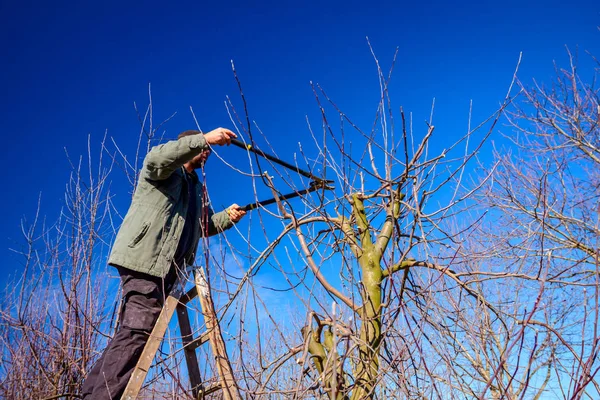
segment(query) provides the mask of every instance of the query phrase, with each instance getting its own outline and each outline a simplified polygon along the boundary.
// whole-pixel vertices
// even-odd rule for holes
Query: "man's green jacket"
[[[209,147],[200,131],[198,134],[189,136],[154,147],[146,156],[137,186],[129,209],[120,228],[107,263],[159,277],[165,277],[171,267],[184,225],[189,199],[183,165]],[[206,233],[210,236],[230,228],[233,224],[226,212],[213,213],[209,205],[203,200],[202,185],[196,185],[197,205],[197,215],[200,220],[194,233],[194,246],[186,255],[186,264],[193,265],[199,239]],[[208,226],[202,226],[204,212],[208,213]]]

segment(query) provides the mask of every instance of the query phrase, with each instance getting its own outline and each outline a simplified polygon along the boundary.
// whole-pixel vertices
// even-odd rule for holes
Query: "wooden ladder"
[[[207,395],[222,389],[224,400],[240,400],[241,396],[233,374],[213,303],[204,269],[200,267],[194,271],[195,286],[184,295],[181,283],[176,281],[173,291],[167,298],[146,345],[134,370],[123,395],[122,400],[135,400],[139,393],[175,310],[177,310],[179,325],[182,337],[183,347],[194,399],[202,399]],[[210,342],[220,381],[208,387],[203,386],[198,362],[195,350],[208,341]],[[193,337],[187,308],[186,304],[197,296],[199,297],[207,330],[197,338]]]

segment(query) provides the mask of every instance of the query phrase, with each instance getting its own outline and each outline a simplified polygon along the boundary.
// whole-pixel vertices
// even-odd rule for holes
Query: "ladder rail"
[[[187,367],[194,398],[199,399],[199,394],[204,391],[201,378],[199,365],[195,350],[196,347],[189,346],[189,344],[194,342],[194,340],[191,328],[188,311],[186,305],[180,303],[177,306],[177,312],[179,324]]]
[[[238,400],[242,399],[227,353],[226,347],[204,270],[204,268],[200,267],[194,271],[194,278],[195,286],[185,294],[179,279],[175,282],[173,291],[167,298],[160,314],[122,396],[123,400],[135,400],[138,396],[174,313],[177,312],[183,347],[193,395],[197,399],[204,399],[206,395],[222,390],[224,400]],[[205,387],[201,381],[200,370],[195,350],[208,341],[210,343],[218,374],[218,383]],[[203,315],[207,330],[197,338],[193,336],[186,304],[196,296],[199,298]]]
[[[217,366],[222,389],[225,400],[233,400],[242,399],[239,391],[227,353],[225,344],[215,310],[214,305],[205,274],[204,268],[200,267],[195,272],[195,282],[198,296],[200,300],[207,329],[210,338],[209,340]]]

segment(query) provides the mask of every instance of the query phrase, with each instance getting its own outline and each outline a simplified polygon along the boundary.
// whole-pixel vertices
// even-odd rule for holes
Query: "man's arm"
[[[246,212],[242,210],[237,204],[234,204],[225,210],[217,213],[215,213],[209,205],[208,210],[208,236],[212,236],[231,228],[237,222],[242,219]],[[203,229],[203,233],[205,232]]]
[[[212,236],[231,228],[234,225],[226,211],[223,211],[215,213],[211,210],[209,213],[208,236]]]
[[[147,177],[153,180],[163,180],[167,178],[176,170],[192,159],[203,151],[208,148],[208,144],[203,134],[199,132],[197,134],[188,136],[153,147],[146,157],[144,163],[144,167],[147,173]]]
[[[146,157],[144,163],[144,168],[149,179],[156,180],[162,180],[166,179],[176,170],[210,147],[210,145],[221,145],[230,144],[232,138],[237,136],[229,130],[222,128],[218,128],[204,135],[200,131],[196,134],[188,136],[153,147]]]

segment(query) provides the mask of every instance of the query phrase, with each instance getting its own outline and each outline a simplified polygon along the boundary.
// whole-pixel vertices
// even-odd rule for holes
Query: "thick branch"
[[[373,245],[369,229],[369,223],[367,218],[363,201],[359,194],[355,194],[352,196],[353,200],[353,207],[352,207],[359,233],[360,240],[362,248],[365,252],[369,252],[373,250]]]
[[[413,266],[416,266],[417,262],[416,260],[411,258],[412,259],[406,259],[398,263],[397,263],[391,267],[383,270],[382,272],[383,274],[383,278],[386,278],[399,271],[402,270],[409,268]]]
[[[399,216],[400,208],[400,202],[405,198],[405,194],[399,192],[400,188],[399,187],[397,191],[393,192],[392,199],[391,203],[387,210],[387,216],[379,235],[376,241],[376,245],[375,245],[377,253],[381,256],[385,251],[390,240],[392,235],[395,223]]]
[[[346,241],[349,245],[352,252],[354,256],[358,259],[362,253],[362,250],[357,241],[356,236],[352,227],[351,222],[348,218],[341,217],[333,222],[336,222],[345,236],[347,240]]]

